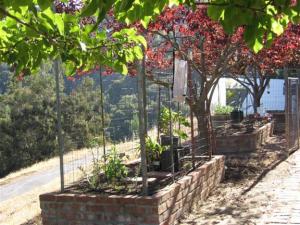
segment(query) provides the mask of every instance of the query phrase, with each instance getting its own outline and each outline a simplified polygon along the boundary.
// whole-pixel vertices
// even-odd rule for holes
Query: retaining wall
[[[235,153],[233,154],[245,153],[254,152],[265,143],[272,134],[273,132],[273,122],[269,123],[268,123],[252,133],[244,134],[236,134],[228,136],[224,136],[216,137],[216,154],[228,154]]]

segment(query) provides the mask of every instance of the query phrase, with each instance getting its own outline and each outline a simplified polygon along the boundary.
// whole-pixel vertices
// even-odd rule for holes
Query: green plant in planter
[[[117,183],[118,182],[124,179],[125,179],[128,173],[127,167],[125,165],[122,158],[118,153],[115,146],[111,148],[111,150],[106,156],[106,161],[104,161],[104,156],[103,159],[99,159],[95,156],[93,152],[92,153],[93,156],[92,165],[91,171],[89,172],[85,169],[83,167],[79,167],[79,169],[83,172],[84,176],[85,177],[88,184],[88,188],[92,190],[99,190],[100,187],[101,189],[101,177],[105,177],[103,178],[109,183],[107,184],[112,184],[115,188]]]
[[[163,107],[160,114],[160,120],[159,122],[160,132],[168,136],[170,133],[170,121],[171,119],[173,124],[172,131],[173,129],[173,134],[177,135],[179,138],[183,139],[187,139],[188,136],[187,133],[179,129],[176,129],[175,126],[178,123],[180,123],[180,125],[186,127],[190,127],[190,123],[188,122],[187,118],[182,115],[181,113],[175,112],[171,110],[171,112],[168,108],[164,107]]]
[[[150,137],[147,137],[146,140],[146,149],[147,161],[149,164],[154,161],[158,161],[160,160],[160,156],[162,152],[166,149],[166,146],[162,146],[155,140]]]
[[[230,114],[233,110],[234,108],[233,107],[228,105],[228,106],[217,105],[214,111],[214,114],[217,115],[230,115]]]
[[[90,172],[81,166],[80,165],[79,169],[83,174],[87,182],[88,186],[89,189],[93,190],[97,190],[100,188],[101,184],[100,180],[100,176],[102,172],[102,162],[96,157],[95,156],[93,150],[92,153],[92,167]]]
[[[126,178],[128,173],[128,170],[124,163],[122,158],[117,151],[115,146],[114,145],[108,155],[106,157],[106,161],[103,165],[102,163],[102,168],[104,172],[105,179],[109,182],[115,185],[116,183],[117,182],[122,180]]]

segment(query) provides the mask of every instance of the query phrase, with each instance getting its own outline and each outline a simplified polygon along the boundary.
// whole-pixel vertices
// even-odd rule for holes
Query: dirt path
[[[299,151],[292,155],[286,160],[284,160],[284,153],[283,149],[284,143],[273,138],[272,143],[266,146],[264,150],[258,154],[261,160],[256,162],[258,166],[258,170],[256,175],[246,174],[243,179],[235,180],[231,177],[221,184],[218,189],[214,190],[209,199],[193,209],[191,213],[187,215],[181,220],[180,225],[207,225],[211,224],[228,225],[242,225],[267,224],[268,219],[272,216],[272,210],[278,201],[278,197],[283,190],[287,190],[281,196],[285,197],[284,194],[289,193],[290,189],[287,188],[287,182],[292,189],[291,181],[287,180],[298,170],[300,174],[299,168],[300,160],[300,153]],[[257,168],[254,161],[250,159],[246,165],[250,169]],[[259,171],[261,161],[265,164],[269,164],[265,170]],[[298,177],[298,192],[298,196],[300,189],[300,181]],[[275,155],[279,155],[279,159],[274,159]],[[284,224],[277,220],[276,224]],[[299,167],[294,167],[297,162]],[[296,178],[293,178],[294,184]],[[281,152],[282,154],[275,154]]]

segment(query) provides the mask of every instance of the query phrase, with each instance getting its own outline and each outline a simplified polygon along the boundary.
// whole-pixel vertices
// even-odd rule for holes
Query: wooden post
[[[58,59],[57,58],[54,62],[54,68],[56,87],[56,96],[57,116],[57,129],[59,153],[60,165],[60,174],[61,188],[61,192],[64,192],[64,165],[63,160],[64,150],[64,146],[62,134],[61,114],[61,106],[60,87],[59,81],[60,73],[60,60]]]
[[[144,196],[148,194],[147,166],[146,151],[146,126],[145,122],[146,114],[146,108],[144,99],[145,99],[146,88],[145,85],[145,58],[141,61],[137,62],[138,80],[138,102],[139,122],[139,136],[140,140],[141,158],[142,179],[143,189],[142,191]]]

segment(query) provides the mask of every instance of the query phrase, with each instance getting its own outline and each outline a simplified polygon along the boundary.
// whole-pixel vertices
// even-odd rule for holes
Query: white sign
[[[188,69],[188,65],[187,61],[176,59],[175,60],[175,67],[174,76],[173,95],[173,100],[179,102],[184,102],[186,96],[187,90],[187,79]]]

